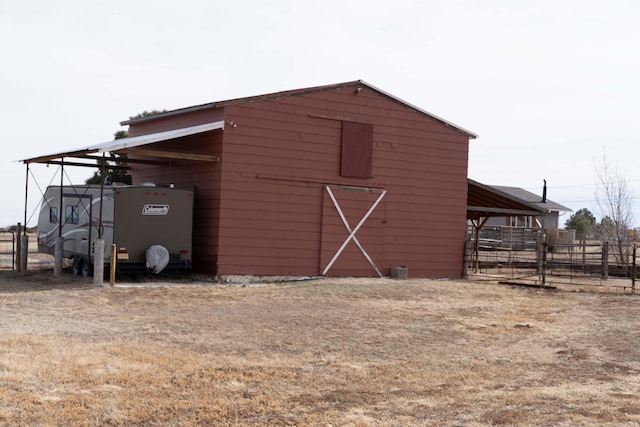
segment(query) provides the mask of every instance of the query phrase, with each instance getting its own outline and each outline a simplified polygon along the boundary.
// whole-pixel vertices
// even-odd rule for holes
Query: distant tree
[[[153,109],[155,110],[148,111],[146,110],[136,115],[132,116],[129,117],[130,120],[133,120],[146,117],[164,113],[168,111],[166,109],[160,110]]]
[[[127,155],[125,154],[109,153],[109,155],[105,160],[105,177],[110,176],[123,176],[127,174],[126,168],[124,169],[127,165]],[[103,179],[101,173],[103,169],[97,169],[94,173],[92,177],[84,181],[87,184],[98,184],[102,183]]]
[[[114,138],[115,140],[125,138],[129,137],[128,136],[128,131],[126,130],[120,130],[115,133],[114,134]]]
[[[111,176],[125,175],[127,174],[126,169],[122,169],[127,166],[127,155],[125,154],[109,153],[110,155],[106,161],[105,170],[105,176],[113,175]],[[94,171],[93,176],[84,181],[87,184],[98,184],[102,183],[104,178],[101,175],[101,167],[98,170]],[[128,117],[132,120],[155,115],[166,112],[167,110],[155,110],[145,111],[134,116]],[[128,130],[119,130],[114,133],[114,140],[120,139],[128,137]]]
[[[600,222],[595,225],[594,230],[597,238],[603,241],[608,241],[608,236],[606,231],[614,227],[613,220],[608,216],[602,218]]]
[[[612,250],[614,257],[619,264],[624,265],[628,263],[633,236],[631,232],[633,219],[633,195],[626,176],[609,163],[605,153],[596,162],[596,175],[598,181],[596,191],[596,200],[602,219],[599,225],[599,232],[602,239],[613,246]]]
[[[596,217],[586,208],[582,208],[574,213],[565,223],[565,229],[572,229],[576,231],[576,236],[582,244],[586,240],[593,231],[596,224]]]

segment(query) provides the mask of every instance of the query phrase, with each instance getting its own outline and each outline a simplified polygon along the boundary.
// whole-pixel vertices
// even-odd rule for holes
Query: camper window
[[[49,217],[50,223],[57,223],[58,221],[58,211],[57,207],[51,207],[50,210]]]
[[[79,218],[79,211],[78,206],[68,205],[65,208],[65,222],[68,223],[74,224],[78,224]]]

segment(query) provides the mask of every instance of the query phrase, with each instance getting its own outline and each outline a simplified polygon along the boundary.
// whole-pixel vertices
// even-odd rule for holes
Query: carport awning
[[[477,220],[481,218],[513,216],[542,216],[545,212],[533,204],[519,200],[508,194],[470,179],[468,179],[467,212],[467,219]]]
[[[23,163],[47,163],[56,159],[73,158],[88,158],[90,154],[95,154],[121,152],[127,152],[146,155],[151,154],[156,157],[177,158],[189,158],[195,160],[218,160],[212,156],[170,152],[152,151],[148,150],[144,153],[139,147],[155,143],[220,129],[224,129],[224,121],[217,121],[211,123],[176,129],[133,137],[123,138],[88,146],[83,148],[46,155],[22,160]]]

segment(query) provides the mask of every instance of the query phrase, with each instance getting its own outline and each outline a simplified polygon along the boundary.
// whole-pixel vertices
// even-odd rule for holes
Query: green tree
[[[109,157],[106,161],[105,170],[105,176],[110,176],[108,175],[117,176],[122,175],[123,176],[127,174],[126,168],[127,164],[127,155],[125,154],[109,153]],[[98,168],[93,174],[93,176],[84,181],[87,184],[99,184],[103,182],[102,169]],[[162,110],[155,110],[145,111],[134,116],[128,117],[132,120],[155,115],[163,113],[167,111],[166,109]],[[119,130],[114,133],[114,140],[120,139],[128,137],[128,130]]]
[[[128,131],[126,130],[120,130],[115,133],[114,134],[114,138],[115,140],[125,138],[129,137],[128,136]]]
[[[582,208],[574,213],[565,223],[565,229],[574,229],[576,232],[576,236],[582,244],[586,240],[593,231],[594,227],[596,223],[596,219],[594,215],[586,208]]]

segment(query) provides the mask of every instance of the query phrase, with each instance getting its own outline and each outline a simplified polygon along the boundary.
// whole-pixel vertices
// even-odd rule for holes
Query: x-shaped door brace
[[[321,274],[325,276],[351,240],[355,243],[367,260],[377,273],[379,277],[384,277],[373,261],[364,249],[358,240],[356,234],[361,227],[382,200],[386,194],[387,190],[380,190],[381,192],[377,199],[358,223],[352,230],[338,203],[330,187],[325,185],[325,187],[339,215],[349,234],[349,235],[324,269]]]

